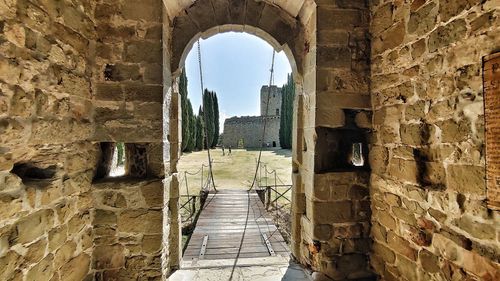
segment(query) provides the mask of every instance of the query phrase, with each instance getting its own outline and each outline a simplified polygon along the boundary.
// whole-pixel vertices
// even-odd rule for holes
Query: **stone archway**
[[[293,159],[293,202],[304,202],[305,195],[302,186],[303,174],[312,173],[314,162],[304,163],[304,159],[312,159],[314,154],[313,149],[304,150],[304,127],[308,124],[313,128],[313,114],[307,116],[303,113],[314,111],[315,81],[315,30],[316,26],[314,1],[306,1],[295,7],[291,7],[287,10],[278,5],[271,5],[267,2],[243,1],[198,1],[183,10],[172,4],[165,4],[164,25],[164,94],[164,128],[165,139],[170,144],[165,146],[166,175],[165,197],[168,207],[164,215],[170,223],[164,227],[164,259],[163,269],[166,274],[179,266],[181,257],[180,248],[180,220],[178,210],[179,197],[177,171],[177,162],[179,158],[180,131],[180,114],[178,90],[178,79],[185,59],[193,44],[200,38],[207,38],[216,34],[233,31],[244,32],[258,36],[278,50],[284,50],[291,64],[297,91],[294,108]],[[292,251],[294,255],[299,256],[301,240],[301,217],[306,207],[297,203],[292,215]],[[313,137],[311,133],[308,138],[312,148]]]

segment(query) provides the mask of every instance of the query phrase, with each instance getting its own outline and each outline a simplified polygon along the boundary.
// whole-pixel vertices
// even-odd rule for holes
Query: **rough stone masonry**
[[[265,85],[261,87],[260,96],[260,116],[252,116],[232,117],[225,120],[224,125],[223,139],[222,142],[226,147],[259,148],[263,146],[276,147],[280,147],[279,135],[280,125],[280,113],[282,101],[281,88],[274,86],[269,87]],[[262,135],[264,124],[266,125],[266,133],[262,141]]]
[[[232,30],[256,35],[288,55],[296,84],[293,142],[292,251],[295,258],[325,280],[500,280],[500,221],[497,198],[487,189],[485,169],[493,151],[486,148],[485,128],[489,122],[484,113],[485,88],[482,69],[486,59],[500,51],[499,0],[139,0],[0,0],[0,280],[164,280],[180,265],[179,190],[177,163],[180,153],[180,113],[177,82],[187,53],[196,40]],[[115,142],[126,142],[126,177],[106,178]],[[354,146],[365,160],[362,166],[352,165]]]

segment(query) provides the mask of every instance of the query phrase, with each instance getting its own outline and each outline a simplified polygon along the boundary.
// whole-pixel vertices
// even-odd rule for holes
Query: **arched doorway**
[[[292,67],[296,90],[296,100],[294,104],[293,157],[293,172],[294,186],[292,194],[292,201],[303,200],[305,196],[302,190],[302,178],[304,173],[312,173],[314,162],[303,163],[305,153],[313,155],[313,149],[303,150],[305,140],[312,143],[307,146],[312,148],[313,135],[304,136],[304,124],[311,124],[314,114],[305,116],[304,112],[314,113],[315,79],[315,6],[303,3],[294,9],[285,9],[277,5],[271,5],[266,2],[244,1],[217,1],[218,4],[227,3],[221,7],[211,7],[210,1],[198,1],[184,10],[166,4],[168,17],[164,21],[164,59],[165,63],[164,74],[164,140],[169,143],[164,148],[164,157],[167,169],[165,206],[164,215],[170,224],[164,226],[164,272],[178,268],[181,259],[180,248],[180,229],[177,166],[180,139],[179,132],[179,99],[177,91],[178,79],[188,52],[199,38],[207,38],[213,35],[225,32],[245,32],[256,35],[270,44],[276,49],[285,51]],[[295,208],[292,217],[292,241],[291,250],[294,255],[299,256],[301,237],[301,215],[306,212],[304,208]]]

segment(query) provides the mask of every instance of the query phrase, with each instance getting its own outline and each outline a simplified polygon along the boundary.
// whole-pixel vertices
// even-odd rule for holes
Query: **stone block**
[[[336,128],[343,127],[345,124],[345,116],[343,110],[339,108],[334,108],[326,106],[322,106],[321,104],[317,105],[319,106],[316,111],[316,125],[331,128]]]
[[[0,268],[3,268],[0,272],[0,279],[3,280],[8,280],[14,277],[17,269],[21,265],[22,261],[22,257],[14,251],[8,251],[6,254],[1,257],[0,258]]]
[[[128,101],[153,102],[161,103],[163,100],[163,85],[152,85],[135,83],[133,84],[124,84],[123,88],[125,95],[125,100]]]
[[[464,141],[468,139],[471,132],[471,126],[468,120],[461,120],[457,123],[451,119],[449,120],[443,121],[435,124],[441,129],[441,138],[442,142],[447,143],[452,143]]]
[[[47,230],[51,229],[54,223],[54,212],[48,209],[44,209],[36,212],[27,216],[20,220],[17,224],[17,236],[14,241],[22,244],[31,242],[37,239],[43,235]]]
[[[496,236],[495,229],[496,229],[495,225],[490,224],[482,223],[476,220],[469,216],[463,216],[453,220],[452,223],[454,225],[478,239],[495,240]]]
[[[474,32],[481,31],[490,27],[494,24],[495,20],[494,12],[492,11],[487,13],[486,13],[473,20],[470,24],[471,24],[471,31]]]
[[[460,193],[471,194],[483,197],[486,193],[485,172],[484,167],[477,166],[463,165],[448,165],[447,170],[447,187]]]
[[[37,264],[33,267],[27,271],[26,275],[24,280],[30,281],[45,280],[50,280],[53,275],[55,270],[54,269],[52,264],[54,257],[52,254],[49,254]]]
[[[458,19],[444,26],[440,26],[429,35],[428,44],[429,52],[435,52],[438,50],[462,39],[465,37],[467,31],[466,24],[465,20],[461,19]]]
[[[390,213],[386,211],[378,211],[372,210],[373,212],[373,218],[379,222],[382,225],[389,229],[393,229],[392,230],[396,229],[397,225],[396,220],[392,217]]]
[[[332,234],[332,226],[327,224],[319,224],[314,226],[314,232],[312,233],[313,239],[321,241],[327,241],[331,238]]]
[[[397,195],[390,193],[386,193],[384,194],[385,200],[385,202],[391,206],[401,206],[401,198]]]
[[[135,63],[157,63],[162,61],[162,57],[161,42],[157,41],[152,42],[150,41],[133,41],[125,44],[124,59],[126,62]]]
[[[126,19],[139,21],[156,22],[161,22],[162,8],[162,3],[154,0],[146,0],[142,1],[126,1],[123,6],[121,12],[122,16]]]
[[[415,249],[411,247],[410,243],[397,235],[394,232],[390,231],[388,233],[387,242],[389,247],[392,248],[395,252],[405,256],[411,260],[416,262],[417,252]]]
[[[97,27],[97,34],[100,40],[106,43],[125,41],[136,36],[136,28],[133,26],[115,26],[108,24],[104,23],[100,23]]]
[[[55,252],[53,261],[53,265],[54,269],[58,269],[67,263],[73,256],[75,252],[77,247],[76,243],[72,241],[69,241],[64,244]]]
[[[423,249],[419,251],[419,259],[423,269],[428,272],[431,273],[435,273],[439,271],[440,269],[439,258],[430,252],[424,249]]]
[[[316,223],[321,224],[328,223],[332,223],[349,222],[353,220],[352,206],[352,202],[348,201],[336,201],[334,202],[313,202],[313,207],[312,220]]]
[[[335,45],[340,46],[348,46],[349,42],[349,34],[347,31],[343,30],[320,30],[317,34],[318,45],[321,46]]]
[[[198,2],[186,9],[186,11],[190,18],[198,27],[200,31],[204,32],[217,25],[214,12],[211,1],[201,1],[203,2]]]
[[[416,225],[416,220],[415,215],[407,210],[408,209],[397,207],[391,207],[393,215],[394,213],[395,218],[399,219],[411,225]]]
[[[142,195],[144,198],[148,207],[163,207],[163,188],[164,190],[163,183],[160,181],[156,181],[158,182],[153,182],[143,186],[141,186],[141,191]]]
[[[107,65],[105,70],[106,74],[105,75],[107,80],[114,81],[125,81],[132,80],[134,81],[143,79],[141,74],[139,66],[136,64],[124,64],[118,63],[113,65]]]
[[[320,6],[317,11],[318,24],[317,28],[319,30],[340,29],[351,30],[357,27],[362,27],[367,25],[367,16],[359,10],[349,9],[338,9],[327,7]]]
[[[387,233],[386,229],[379,224],[380,223],[372,222],[371,231],[371,237],[374,238],[375,241],[377,241],[385,243],[387,238]]]
[[[45,251],[47,244],[47,240],[46,238],[42,238],[28,247],[27,252],[24,257],[27,262],[33,264],[31,263],[36,263],[40,261],[45,255]]]
[[[156,63],[152,63],[154,64],[149,64],[145,66],[144,71],[144,81],[145,83],[156,84],[162,84],[163,81],[162,64]]]
[[[266,2],[252,1],[248,1],[246,2],[245,13],[245,25],[256,27],[258,26],[263,11],[266,6]],[[218,18],[221,19],[224,17],[222,15],[218,15]],[[221,12],[216,11],[216,15]],[[220,1],[215,1],[218,2],[222,2]]]
[[[380,256],[383,260],[383,261],[387,263],[392,264],[395,262],[396,256],[393,250],[392,250],[383,244],[382,243],[374,242],[372,245],[372,250],[374,254]]]
[[[140,209],[138,210],[126,210],[121,213],[118,217],[118,231],[122,232],[135,233],[149,233],[153,234],[162,232],[162,212],[157,210],[150,210]]]
[[[125,265],[125,247],[121,245],[117,244],[118,245],[104,245],[95,247],[93,253],[93,267],[96,269],[119,268]]]
[[[373,15],[371,25],[372,33],[375,35],[385,30],[390,27],[393,23],[393,15],[394,7],[393,3],[389,2],[377,8]]]
[[[75,281],[84,280],[88,273],[90,269],[90,257],[86,254],[82,253],[72,259],[63,266],[60,271],[61,273],[61,280],[70,281]]]
[[[439,12],[441,19],[441,21],[446,22],[453,17],[457,16],[459,14],[464,11],[469,9],[473,6],[478,4],[482,2],[483,1],[477,0],[440,0],[439,3]]]
[[[387,175],[393,178],[401,181],[405,181],[413,183],[418,183],[418,174],[417,163],[414,161],[392,158],[390,161],[389,167]]]
[[[98,209],[96,209],[94,214],[94,218],[93,223],[97,225],[102,224],[116,224],[117,218],[115,212],[106,210]]]
[[[405,26],[404,22],[400,21],[381,33],[379,37],[375,38],[372,45],[372,54],[379,54],[385,51],[396,47],[402,44],[405,38],[406,34]]]
[[[338,68],[351,68],[351,51],[348,47],[336,46],[319,46],[317,53],[318,65],[319,67]]]
[[[222,25],[230,23],[231,19],[230,9],[228,0],[211,0],[215,13],[215,19],[218,25]]]
[[[437,6],[435,2],[429,2],[428,4],[422,7],[416,11],[411,13],[408,23],[408,32],[411,34],[423,35],[431,31],[436,26],[437,22],[437,10],[438,12]]]
[[[142,243],[143,251],[146,253],[150,254],[154,254],[161,250],[162,240],[162,236],[160,235],[144,235]]]

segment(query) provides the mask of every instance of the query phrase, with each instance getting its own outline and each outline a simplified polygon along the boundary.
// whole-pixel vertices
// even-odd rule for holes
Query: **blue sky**
[[[221,120],[222,124],[224,118],[235,116],[248,116],[260,114],[259,96],[261,86],[269,84],[269,79],[272,54],[273,47],[258,37],[245,33],[228,32],[216,35],[201,41],[201,47],[204,87],[216,92],[218,97]],[[197,114],[201,99],[197,50],[196,43],[186,58],[185,66],[188,79],[188,95],[193,105],[194,112]],[[275,73],[274,84],[280,86],[287,82],[287,74],[291,73],[291,66],[284,52],[276,53],[275,64]]]

